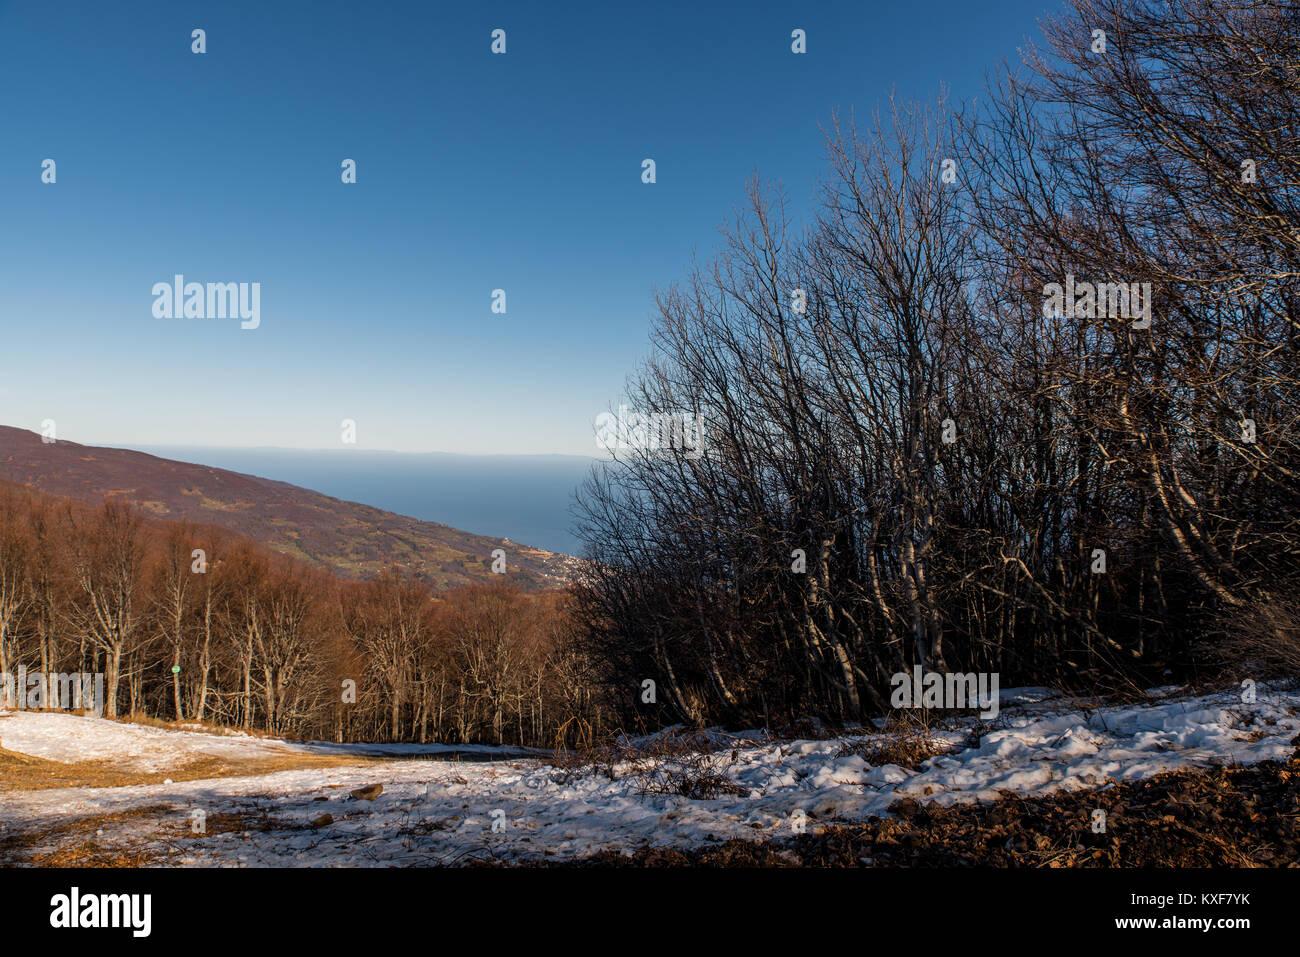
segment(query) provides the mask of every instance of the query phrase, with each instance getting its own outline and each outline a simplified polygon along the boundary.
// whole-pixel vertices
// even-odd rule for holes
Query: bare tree
[[[73,560],[75,579],[82,592],[82,600],[74,609],[74,614],[88,640],[105,655],[105,713],[109,718],[117,716],[118,691],[124,654],[132,649],[140,622],[137,605],[144,555],[140,517],[126,505],[109,499],[90,519],[73,518],[74,549]]]

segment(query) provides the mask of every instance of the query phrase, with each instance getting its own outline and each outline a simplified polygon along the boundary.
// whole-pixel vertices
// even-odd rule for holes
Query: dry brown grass
[[[382,762],[384,758],[355,755],[292,753],[235,760],[213,757],[201,758],[164,771],[146,772],[115,766],[111,762],[95,761],[64,763],[28,756],[0,748],[0,792],[80,787],[105,788],[160,784],[167,779],[178,782],[230,777],[263,775],[280,771],[335,767]]]
[[[545,860],[544,866],[609,867],[659,867],[1112,868],[1231,868],[1296,867],[1300,857],[1300,761],[1294,757],[1286,763],[1268,762],[1246,768],[1189,769],[1161,774],[1142,781],[1112,782],[1105,790],[1066,791],[1032,799],[1009,795],[993,803],[938,806],[905,799],[891,806],[891,817],[874,817],[860,823],[809,829],[807,834],[776,841],[730,840],[720,845],[688,849],[652,846],[637,848],[631,856],[610,849],[579,860]],[[1099,834],[1091,828],[1096,810],[1106,811],[1107,828]]]
[[[295,740],[258,729],[248,728],[238,728],[227,725],[189,719],[182,721],[139,714],[130,714],[111,718],[104,716],[99,717],[121,724],[129,724],[190,733],[204,733],[219,736],[251,737],[263,740]],[[85,714],[85,711],[72,711],[62,712],[76,715]]]
[[[937,738],[924,713],[905,710],[891,713],[884,729],[866,741],[847,744],[840,749],[839,756],[857,755],[874,768],[889,764],[916,771],[926,760],[948,752],[951,746]]]
[[[1294,596],[1294,585],[1284,586],[1286,597],[1279,597],[1241,609],[1236,609],[1223,619],[1224,637],[1215,644],[1205,643],[1205,650],[1232,670],[1241,672],[1241,677],[1268,678],[1295,678],[1300,675],[1300,597]]]
[[[612,781],[624,777],[632,778],[641,797],[659,794],[681,795],[694,799],[712,799],[726,794],[743,795],[749,792],[731,780],[725,772],[738,758],[738,748],[747,743],[743,739],[691,730],[666,730],[633,746],[625,736],[608,745],[590,745],[574,749],[559,747],[542,759],[558,769],[557,782],[562,784],[585,774],[598,773]]]
[[[284,750],[280,753],[262,754],[244,759],[232,759],[213,756],[188,759],[183,754],[177,757],[182,763],[154,772],[138,771],[124,762],[105,761],[59,762],[26,755],[5,749],[0,735],[0,792],[78,787],[100,788],[160,784],[169,779],[176,782],[228,777],[263,775],[279,771],[311,769],[372,763],[387,760],[384,756],[327,754]],[[107,719],[117,723],[225,737],[235,735],[273,741],[284,740],[268,733],[193,721],[180,722],[140,715],[130,715]],[[80,717],[88,713],[80,709],[60,712]]]
[[[312,824],[279,820],[261,809],[247,809],[209,814],[205,820],[205,831],[197,836],[190,830],[189,822],[173,805],[155,804],[148,806],[28,827],[7,834],[0,848],[0,864],[40,867],[134,868],[169,865],[174,854],[187,852],[187,845],[215,834],[257,832],[311,830]],[[128,850],[121,848],[123,827],[135,827],[137,833],[150,833],[151,839]],[[112,846],[101,838],[104,834],[116,835]]]
[[[151,866],[163,862],[161,856],[137,849],[128,851],[118,847],[109,847],[97,840],[101,831],[111,833],[118,827],[167,814],[175,814],[174,809],[164,805],[152,805],[119,812],[84,817],[45,826],[26,829],[6,836],[2,860],[7,864],[38,867],[135,868]]]
[[[749,793],[747,789],[738,785],[726,775],[725,770],[734,764],[737,753],[733,750],[729,761],[726,754],[691,753],[643,760],[638,770],[636,781],[637,790],[643,796],[654,794],[680,795],[695,800],[711,799],[724,795],[744,796]]]

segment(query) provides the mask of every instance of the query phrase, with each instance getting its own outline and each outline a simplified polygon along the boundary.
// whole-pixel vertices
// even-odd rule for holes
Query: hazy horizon
[[[424,453],[355,449],[293,449],[269,447],[222,447],[187,445],[115,445],[109,446],[288,483],[340,499],[351,501],[477,534],[508,538],[518,543],[572,555],[580,554],[582,544],[570,530],[569,507],[574,489],[589,471],[594,458],[553,454],[523,455],[483,455],[437,452]]]

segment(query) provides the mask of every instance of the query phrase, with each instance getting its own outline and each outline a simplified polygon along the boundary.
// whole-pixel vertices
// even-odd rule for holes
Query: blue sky
[[[820,127],[835,109],[870,112],[890,95],[933,99],[942,83],[958,98],[978,94],[986,72],[1037,34],[1037,19],[1057,6],[1045,0],[898,3],[611,3],[57,2],[0,2],[0,423],[34,429],[53,418],[60,438],[89,444],[340,447],[340,420],[356,420],[358,448],[410,451],[596,454],[592,420],[619,399],[626,375],[646,356],[654,290],[682,277],[694,250],[707,256],[751,173],[783,183],[797,212],[806,212],[825,157]],[[242,331],[237,320],[155,319],[151,288],[178,273],[195,282],[261,282],[261,326]],[[507,30],[507,54],[489,52],[493,28]],[[808,53],[790,53],[792,29],[807,30]],[[344,158],[358,162],[357,184],[339,182]],[[191,54],[192,29],[206,30],[207,53]],[[641,160],[656,160],[657,183],[641,183]],[[57,183],[40,182],[45,157],[57,161]],[[495,288],[507,291],[506,315],[490,311]]]

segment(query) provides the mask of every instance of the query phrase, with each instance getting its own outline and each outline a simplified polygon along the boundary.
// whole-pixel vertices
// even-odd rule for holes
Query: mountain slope
[[[492,550],[502,547],[506,551],[507,574],[534,588],[563,585],[568,557],[339,499],[285,483],[215,468],[169,460],[134,451],[86,446],[60,440],[46,445],[37,433],[0,425],[0,478],[51,494],[97,504],[107,496],[124,498],[156,518],[197,522],[221,527],[348,578],[370,578],[390,564],[413,570],[440,589],[491,579]]]

